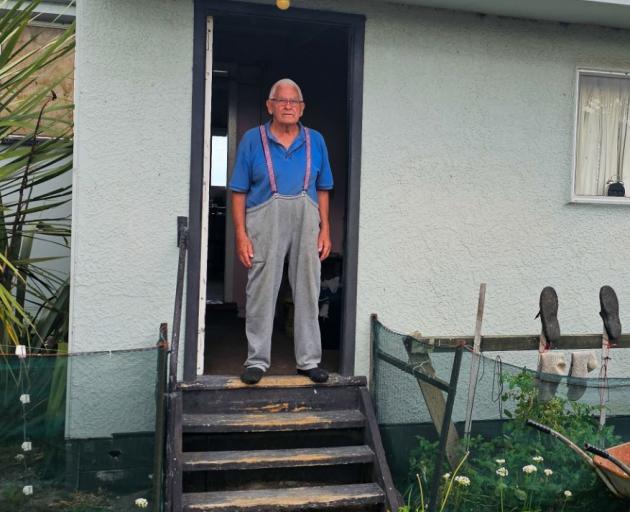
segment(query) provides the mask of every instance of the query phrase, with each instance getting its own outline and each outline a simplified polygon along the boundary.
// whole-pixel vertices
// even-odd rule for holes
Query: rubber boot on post
[[[558,341],[561,335],[558,319],[558,295],[553,287],[548,286],[543,289],[540,296],[539,307],[539,312],[537,316],[540,316],[542,325],[542,329],[548,344],[554,343]]]
[[[600,304],[600,315],[604,323],[605,330],[611,343],[617,341],[621,334],[621,325],[619,317],[619,306],[617,296],[613,288],[607,285],[601,287],[599,294]]]

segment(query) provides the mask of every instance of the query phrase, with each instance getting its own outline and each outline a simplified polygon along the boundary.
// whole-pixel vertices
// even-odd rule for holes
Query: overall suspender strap
[[[275,174],[273,169],[273,165],[267,136],[265,127],[264,125],[260,125],[259,129],[261,136],[262,143],[265,156],[270,185],[273,195],[277,194],[277,188],[275,178]]]
[[[272,194],[277,194],[277,188],[269,144],[268,137],[267,137],[265,125],[260,125],[259,128],[264,153],[266,161],[266,165]],[[311,164],[312,160],[311,153],[311,143],[310,130],[306,127],[304,127],[306,150],[306,168],[303,188],[303,192],[307,192],[308,190],[311,172]]]
[[[309,184],[311,172],[311,144],[310,131],[308,127],[304,127],[305,138],[306,144],[306,167],[304,183],[303,187],[303,191],[306,192],[308,191]]]

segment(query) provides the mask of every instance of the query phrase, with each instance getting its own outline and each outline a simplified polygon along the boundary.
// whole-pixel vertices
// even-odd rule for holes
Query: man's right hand
[[[252,262],[254,255],[254,251],[252,242],[246,234],[236,236],[236,249],[237,255],[242,264],[248,269],[252,267]]]

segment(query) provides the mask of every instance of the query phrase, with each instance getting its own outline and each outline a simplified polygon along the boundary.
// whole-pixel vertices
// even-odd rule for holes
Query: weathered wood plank
[[[186,254],[188,246],[188,240],[187,217],[178,217],[178,238],[179,252],[177,276],[175,296],[175,303],[171,342],[171,348],[169,362],[169,392],[175,392],[177,385],[178,362],[179,352],[179,343],[183,301],[184,284],[186,264]]]
[[[359,410],[343,410],[341,411],[303,412],[259,414],[183,414],[183,431],[189,433],[245,432],[305,430],[353,428],[363,426],[365,418]]]
[[[404,343],[408,356],[409,365],[416,370],[422,370],[420,375],[417,371],[412,374],[415,376],[431,418],[438,434],[441,435],[442,424],[443,425],[446,401],[442,392],[449,389],[449,385],[437,376],[428,352],[424,351],[413,351],[417,344],[413,343]],[[455,468],[460,460],[457,451],[457,445],[459,440],[459,436],[452,421],[448,429],[446,445],[446,455],[451,469]],[[413,339],[420,339],[421,335],[411,334],[409,337]],[[435,381],[442,386],[438,387],[430,381]],[[422,374],[426,375],[430,379],[422,379]],[[479,344],[479,340],[477,340],[477,347]],[[480,325],[478,321],[479,329]]]
[[[365,376],[341,376],[337,374],[331,374],[329,380],[324,383],[314,383],[307,377],[299,375],[276,375],[264,376],[258,384],[254,385],[248,385],[241,382],[240,378],[235,376],[224,376],[210,375],[199,376],[194,382],[182,382],[178,384],[179,389],[184,391],[189,390],[209,390],[240,389],[244,388],[252,390],[262,388],[279,388],[306,387],[311,388],[345,386],[364,386],[368,384]]]
[[[607,378],[611,344],[605,327],[601,339],[601,374]],[[600,393],[600,411],[599,424],[602,429],[606,423],[606,404],[608,400],[608,393]]]
[[[167,432],[167,464],[165,489],[166,495],[166,512],[176,512],[181,510],[182,480],[181,459],[182,449],[182,406],[181,393],[170,393],[167,395],[168,401]]]
[[[378,358],[413,376],[418,380],[426,382],[443,391],[448,391],[449,387],[448,383],[436,376],[431,376],[427,373],[419,366],[413,365],[408,362],[403,361],[378,349],[375,352]],[[419,354],[425,354],[425,352],[419,352]]]
[[[381,487],[384,491],[386,503],[385,503],[389,510],[396,511],[404,504],[400,495],[394,485],[386,458],[378,425],[372,402],[371,396],[367,388],[360,388],[362,405],[362,411],[366,418],[366,425],[365,434],[366,444],[371,447],[375,455],[375,464],[373,470],[373,478]]]
[[[162,323],[159,330],[158,353],[157,374],[156,391],[155,395],[156,403],[156,414],[154,452],[154,461],[153,474],[157,476],[152,480],[153,488],[152,493],[154,506],[162,503],[162,496],[164,483],[161,477],[164,473],[164,463],[166,440],[166,398],[165,394],[167,390],[168,332],[167,323]],[[159,509],[155,508],[155,512]]]
[[[471,363],[471,368],[469,376],[469,383],[465,421],[464,432],[464,436],[468,446],[472,425],[472,419],[476,389],[480,364],[481,342],[481,332],[483,319],[483,315],[485,303],[486,283],[482,283],[480,286],[477,312],[473,348],[473,355]],[[455,469],[454,461],[449,458],[449,463],[452,469]],[[449,446],[447,443],[447,454],[449,453]],[[452,454],[452,448],[450,451]]]
[[[303,487],[267,490],[205,493],[188,493],[184,495],[183,512],[190,512],[210,511],[215,512],[262,512],[300,510],[322,510],[343,507],[355,507],[366,506],[383,503],[384,499],[383,491],[375,484],[355,484],[353,485],[310,487]]]
[[[444,419],[444,415],[446,404],[443,392],[427,382],[417,378],[417,381],[424,399],[431,418],[438,434],[440,434]],[[449,465],[453,470],[459,462],[460,457],[457,451],[459,436],[453,423],[451,421],[448,431],[446,445],[446,452]],[[435,378],[435,371],[432,365],[430,358],[427,354],[409,354],[410,363],[414,366],[421,366],[424,372]]]
[[[209,435],[205,434],[187,434],[184,438],[184,450],[194,452],[232,450],[236,451],[269,449],[267,450],[286,449],[319,448],[358,445],[364,444],[363,431],[363,424],[359,427],[347,429],[305,430],[266,432],[232,432],[228,434]]]
[[[218,452],[192,452],[184,453],[183,465],[184,471],[232,470],[292,467],[325,466],[335,465],[368,463],[373,461],[374,453],[368,446],[360,445],[359,446],[277,450],[222,451]]]
[[[484,336],[481,339],[481,352],[503,351],[538,350],[541,335],[535,335]],[[601,349],[601,334],[570,334],[561,336],[557,342],[551,348],[563,350],[594,349]],[[423,337],[418,340],[423,343],[432,345],[435,351],[454,350],[459,342],[463,341],[469,346],[474,346],[474,336],[454,336],[452,337]],[[622,334],[620,338],[615,344],[615,348],[630,348],[630,334]],[[415,352],[425,350],[419,345],[411,349]]]
[[[340,409],[357,409],[359,405],[358,387],[354,386],[332,387],[262,388],[257,387],[233,389],[188,389],[183,393],[184,407],[184,413],[210,413],[214,414],[225,413],[234,413],[297,412],[311,410]]]
[[[176,472],[174,476],[173,508],[174,512],[181,510],[182,506],[183,480],[182,462],[183,448],[183,432],[182,427],[183,405],[181,392],[175,393],[175,402],[173,412],[176,415],[175,420],[175,429],[173,442],[174,446],[175,466]]]

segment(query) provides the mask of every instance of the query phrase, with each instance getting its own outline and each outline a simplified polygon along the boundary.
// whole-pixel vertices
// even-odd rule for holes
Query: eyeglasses
[[[269,100],[277,104],[282,105],[287,105],[291,107],[295,107],[304,102],[301,100],[294,99],[274,98],[269,98]]]

